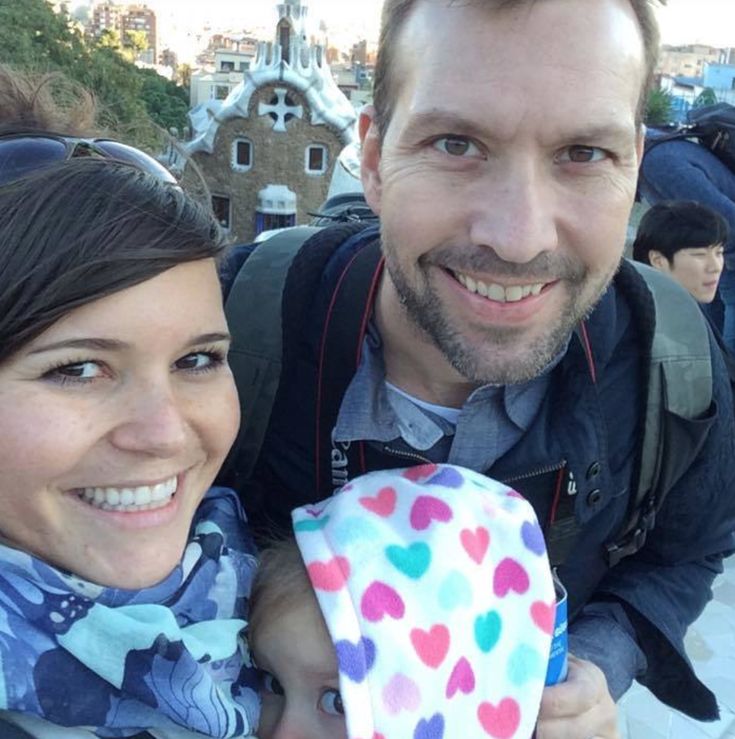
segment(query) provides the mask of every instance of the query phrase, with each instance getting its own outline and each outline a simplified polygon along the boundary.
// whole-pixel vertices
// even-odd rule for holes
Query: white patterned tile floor
[[[711,723],[697,722],[662,704],[645,688],[635,683],[619,702],[620,728],[623,739],[735,739],[735,555],[726,560],[724,573],[715,581],[712,599],[701,616],[691,627],[686,638],[687,649],[699,677],[717,695],[721,716],[719,721]]]

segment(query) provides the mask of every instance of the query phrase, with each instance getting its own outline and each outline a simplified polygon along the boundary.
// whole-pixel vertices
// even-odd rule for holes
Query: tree
[[[31,73],[62,72],[70,79],[83,85],[94,93],[100,105],[100,123],[132,144],[157,152],[160,146],[160,133],[156,127],[167,129],[173,126],[181,128],[186,125],[188,105],[188,91],[165,79],[152,70],[141,70],[121,55],[124,51],[119,34],[112,30],[104,32],[98,40],[85,38],[65,13],[56,14],[46,0],[0,0],[0,62]],[[132,44],[130,55],[141,41],[137,33],[147,40],[143,32],[134,32],[125,38]]]
[[[672,122],[673,116],[673,96],[667,91],[660,89],[653,89],[650,93],[647,102],[645,114],[645,124],[651,126],[664,126]]]

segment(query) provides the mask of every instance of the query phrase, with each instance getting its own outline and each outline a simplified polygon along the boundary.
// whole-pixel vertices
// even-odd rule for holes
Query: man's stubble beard
[[[417,277],[422,283],[421,289],[414,289],[402,268],[395,250],[383,235],[383,250],[388,277],[392,282],[410,324],[416,327],[422,335],[435,345],[455,370],[471,383],[478,385],[502,385],[526,382],[540,375],[565,347],[574,329],[594,308],[616,272],[619,262],[615,263],[606,274],[592,278],[584,266],[567,258],[558,259],[553,278],[563,280],[567,287],[567,301],[545,335],[529,339],[525,337],[522,330],[512,327],[490,326],[481,328],[473,327],[473,333],[479,331],[485,336],[481,342],[473,341],[454,326],[428,276],[430,260],[420,257]],[[505,272],[520,277],[528,266],[505,264]],[[528,278],[528,283],[539,282],[537,272]],[[524,341],[532,341],[531,345],[522,348],[518,345]],[[497,264],[499,260],[494,254],[490,260]]]

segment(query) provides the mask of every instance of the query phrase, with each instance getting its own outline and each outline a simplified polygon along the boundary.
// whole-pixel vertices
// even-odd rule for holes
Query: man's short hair
[[[397,94],[394,75],[396,62],[396,52],[400,45],[400,36],[410,14],[419,3],[427,0],[385,0],[382,11],[380,36],[374,78],[374,97],[375,119],[381,142],[384,138],[392,116]],[[644,45],[646,70],[637,113],[637,122],[642,123],[648,93],[651,87],[659,51],[659,30],[652,6],[656,0],[628,0],[634,10],[642,35]],[[517,6],[542,1],[540,0],[470,0],[474,3],[484,5],[494,9]],[[454,0],[444,0],[449,6]],[[664,4],[666,0],[658,0]]]
[[[633,246],[633,258],[637,261],[649,264],[649,251],[659,251],[672,265],[675,253],[683,249],[708,247],[725,243],[729,236],[729,226],[724,217],[710,208],[695,201],[663,201],[654,205],[646,212],[641,220]]]

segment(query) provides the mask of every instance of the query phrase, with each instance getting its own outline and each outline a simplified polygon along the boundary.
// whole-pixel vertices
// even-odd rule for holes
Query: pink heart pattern
[[[450,647],[450,633],[448,628],[441,624],[433,625],[428,632],[418,628],[413,629],[410,633],[410,639],[418,656],[425,665],[432,668],[437,668],[444,660]]]
[[[451,699],[458,691],[466,695],[473,692],[475,688],[475,677],[474,672],[470,663],[466,657],[461,657],[457,662],[450,675],[447,685],[445,695],[447,699]]]
[[[486,527],[477,527],[474,531],[469,529],[463,529],[460,534],[461,543],[464,549],[467,553],[477,564],[481,564],[484,558],[490,543],[490,536]]]
[[[556,605],[555,600],[548,604],[541,601],[535,601],[531,607],[531,614],[533,622],[545,633],[550,635],[553,634],[555,621]]]
[[[483,702],[478,709],[478,719],[485,733],[495,739],[512,739],[520,723],[521,713],[519,704],[513,698],[505,698],[496,706],[488,702]]]
[[[361,613],[368,621],[377,622],[382,620],[386,616],[396,619],[402,619],[406,610],[403,600],[396,590],[382,582],[374,581],[364,592],[361,602]]]
[[[493,590],[496,596],[500,598],[506,597],[510,591],[520,594],[527,593],[530,583],[528,574],[524,567],[517,561],[511,558],[505,558],[500,562],[495,571],[493,578]]]
[[[434,496],[424,495],[417,497],[412,506],[410,514],[410,522],[412,527],[418,531],[422,531],[426,529],[431,525],[433,521],[442,522],[447,522],[451,520],[452,516],[452,511],[449,505],[442,500]]]
[[[337,591],[344,587],[350,573],[350,567],[349,562],[346,558],[337,556],[326,562],[312,562],[307,567],[308,574],[313,586],[317,590],[321,590],[331,592]]]
[[[388,486],[380,489],[375,497],[366,496],[359,498],[359,502],[364,508],[381,517],[385,518],[390,516],[394,512],[396,503],[396,493],[395,488]]]
[[[429,464],[418,467],[375,473],[358,478],[329,500],[293,513],[295,535],[338,655],[344,684],[340,685],[350,737],[372,738],[453,739],[462,735],[495,739],[525,739],[533,733],[546,669],[539,655],[548,654],[554,619],[554,590],[541,533],[530,505],[518,494],[484,476],[457,467]],[[359,535],[369,527],[370,536]],[[297,525],[311,518],[310,525]]]

